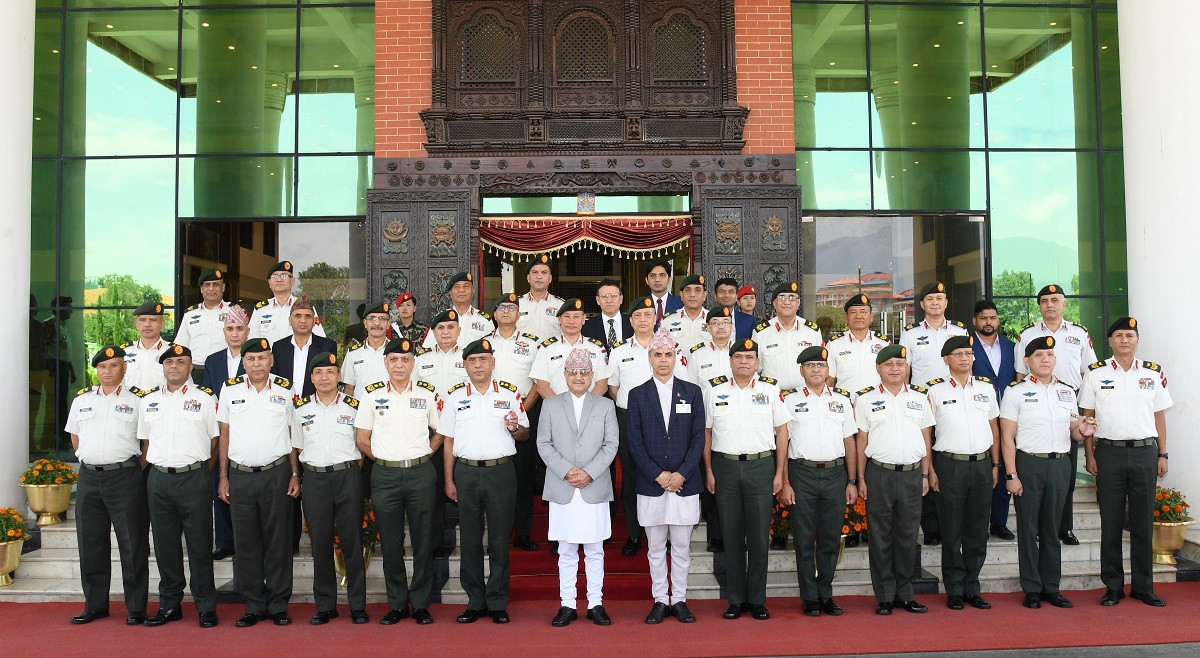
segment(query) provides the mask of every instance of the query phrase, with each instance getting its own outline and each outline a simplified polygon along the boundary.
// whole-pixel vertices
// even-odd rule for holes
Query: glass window
[[[269,217],[290,216],[294,214],[293,184],[294,170],[292,156],[261,157],[257,156],[238,157],[208,157],[180,158],[179,163],[179,217]]]
[[[33,136],[33,156],[57,156],[59,151],[60,82],[62,60],[61,13],[36,13],[35,26]]]
[[[304,153],[372,151],[374,144],[374,7],[345,8],[324,7],[301,10],[300,72],[296,84],[299,95],[299,151]]]
[[[792,45],[795,107],[796,145],[801,148],[816,147],[848,147],[861,148],[869,146],[867,64],[864,7],[844,4],[792,4]]]
[[[32,163],[31,210],[31,277],[30,302],[33,307],[50,305],[52,300],[57,294],[58,238],[57,229],[59,181],[58,174],[58,160],[36,160]]]
[[[351,319],[351,312],[366,299],[365,266],[362,255],[365,251],[365,232],[361,224],[354,222],[323,222],[319,223],[283,223],[278,225],[278,241],[280,257],[293,261],[296,274],[296,294],[304,294],[313,302],[327,336],[340,342],[346,330],[357,318]]]
[[[1124,179],[1123,153],[1103,153],[1102,158],[1103,168],[1102,173],[1103,185],[1101,190],[1105,233],[1104,238],[1105,247],[1103,272],[1105,277],[1105,293],[1110,294],[1128,294],[1127,234]]]
[[[297,188],[298,214],[302,216],[313,216],[364,215],[366,208],[365,189],[371,185],[371,157],[365,156],[301,156],[297,163]]]
[[[1119,50],[1117,15],[1115,11],[1096,11],[1099,82],[1098,99],[1100,106],[1101,128],[1101,145],[1107,148],[1122,146],[1121,86],[1120,81]]]
[[[865,151],[797,151],[797,178],[802,191],[802,204],[806,210],[829,209],[869,209],[871,202],[871,153]]]
[[[873,160],[875,175],[875,210],[893,209],[950,210],[986,209],[985,161],[984,152],[952,151],[886,151],[875,153]]]

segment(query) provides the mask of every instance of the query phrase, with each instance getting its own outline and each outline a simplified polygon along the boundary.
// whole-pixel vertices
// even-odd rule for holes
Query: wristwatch
[[[848,480],[848,484],[853,485],[857,485],[859,482],[858,478],[852,478]]]
[[[1000,467],[1000,463],[992,463],[992,468],[998,468]]]
[[[1157,458],[1164,459],[1168,459],[1168,453],[1159,453]]]
[[[1006,479],[1009,480],[1013,480],[1018,479],[1017,477],[1017,473],[1013,472],[1014,473],[1010,473],[1006,474]]]

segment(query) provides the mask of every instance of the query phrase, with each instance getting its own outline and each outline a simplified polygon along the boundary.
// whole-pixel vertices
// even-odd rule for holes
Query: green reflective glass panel
[[[1105,242],[1104,266],[1106,293],[1111,295],[1115,293],[1128,294],[1127,234],[1124,179],[1123,153],[1102,153],[1102,198],[1104,218]]]
[[[797,151],[797,180],[801,188],[804,210],[862,210],[871,208],[871,153],[865,151]]]
[[[303,294],[312,300],[328,337],[341,341],[347,328],[359,320],[351,315],[357,305],[365,299],[365,266],[362,256],[365,251],[365,229],[359,222],[307,222],[303,223],[280,223],[277,227],[277,246],[282,258],[287,258],[293,262],[296,275],[294,294]]]
[[[1103,293],[1104,266],[1103,261],[1103,242],[1101,234],[1102,217],[1099,160],[1095,152],[1073,154],[1076,161],[1076,184],[1074,188],[1077,207],[1078,250],[1079,256],[1078,285],[1064,281],[1061,285],[1069,286],[1074,294],[1091,295],[1098,295]],[[1064,192],[1069,193],[1071,188],[1065,188]]]
[[[1092,148],[1097,142],[1096,94],[1091,11],[1062,8],[994,8],[986,11],[985,24],[988,95],[987,99],[989,146],[1029,148]]]
[[[870,142],[867,109],[869,95],[866,50],[866,33],[863,7],[843,4],[792,4],[792,42],[796,143],[797,147],[868,147]]]
[[[303,153],[372,151],[374,146],[374,92],[375,72],[374,49],[374,7],[322,7],[302,10],[300,29],[300,70],[295,86],[299,93],[299,150]]]
[[[294,215],[294,175],[293,156],[244,156],[240,157],[212,157],[180,158],[179,163],[179,217],[284,217]]]
[[[986,208],[985,159],[983,152],[959,151],[878,151],[874,153],[872,161],[875,178],[875,210],[962,210]]]
[[[365,214],[365,191],[371,184],[371,156],[301,156],[297,163],[297,188],[298,216],[333,216]]]
[[[184,52],[182,73],[184,87],[180,113],[180,153],[293,153],[296,143],[293,86],[296,75],[296,57],[297,19],[295,9],[198,9],[187,13],[182,39]]]
[[[1097,29],[1097,46],[1098,58],[1097,62],[1099,78],[1098,100],[1100,107],[1101,146],[1108,148],[1120,147],[1122,142],[1121,85],[1120,77],[1118,32],[1116,11],[1096,11]]]
[[[53,156],[59,153],[60,88],[63,45],[61,35],[62,15],[58,13],[40,12],[35,15],[33,122],[33,156]]]
[[[877,148],[982,147],[983,106],[978,97],[981,66],[978,9],[964,6],[913,6],[889,5],[870,10],[871,45],[871,112],[875,130],[872,145]]]
[[[58,197],[58,160],[34,160],[32,164],[31,209],[31,244],[30,283],[31,305],[48,305],[57,294],[57,265],[58,243],[57,229]]]
[[[1086,5],[1096,4],[1096,0],[983,0],[985,5]]]

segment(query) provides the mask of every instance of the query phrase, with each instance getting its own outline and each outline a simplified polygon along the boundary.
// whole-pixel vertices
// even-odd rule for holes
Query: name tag
[[[1071,392],[1064,390],[1059,390],[1057,394],[1059,402],[1073,402],[1073,395]]]
[[[269,403],[278,405],[282,405],[286,403],[286,399],[282,396],[276,395],[272,395],[269,399]]]
[[[427,401],[423,398],[410,398],[410,409],[425,410],[427,409]]]
[[[505,400],[495,400],[493,403],[494,409],[507,410],[511,409],[511,401]]]
[[[756,405],[769,405],[769,400],[765,394],[757,393],[752,396],[751,400],[751,404]]]
[[[339,424],[348,425],[353,425],[354,421],[354,417],[350,415],[339,415],[336,422]]]
[[[676,404],[675,411],[678,414],[691,414],[691,407],[690,403],[681,403]]]
[[[183,405],[183,410],[186,412],[196,412],[201,410],[201,403],[197,400],[186,400]]]

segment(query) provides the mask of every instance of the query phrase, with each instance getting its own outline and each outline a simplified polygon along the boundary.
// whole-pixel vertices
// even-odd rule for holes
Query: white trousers
[[[598,606],[603,604],[602,595],[604,575],[604,562],[603,541],[593,543],[581,544],[559,541],[559,570],[561,606],[574,609],[577,604],[577,583],[579,550],[582,546],[584,552],[587,589],[588,609]]]
[[[658,525],[645,527],[648,543],[648,559],[652,582],[652,594],[656,602],[660,602],[669,606],[686,600],[687,582],[691,559],[690,554],[690,542],[695,525]],[[666,557],[666,542],[669,538],[671,544],[670,589],[668,591],[668,567]]]

